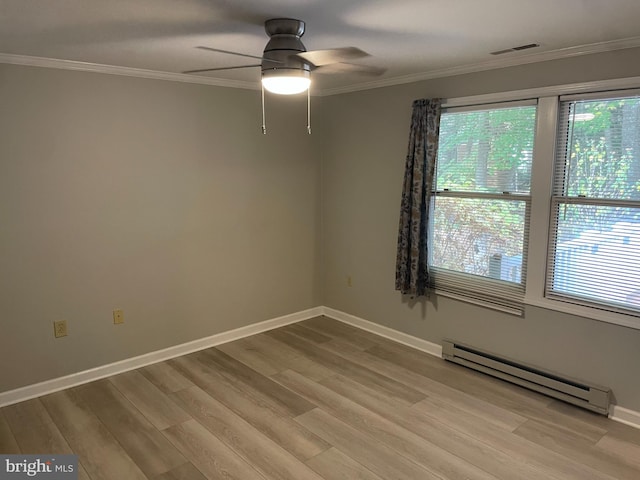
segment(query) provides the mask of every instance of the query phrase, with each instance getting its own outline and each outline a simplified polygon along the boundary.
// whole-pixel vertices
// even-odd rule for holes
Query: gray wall
[[[268,99],[269,136],[261,135],[259,92],[60,70],[0,65],[0,392],[321,305],[318,270],[320,206],[318,140],[305,134],[305,102],[300,98]],[[52,321],[66,318],[70,336],[54,340]],[[112,309],[123,308],[126,323],[115,327],[112,322]]]
[[[399,203],[412,99],[431,96],[453,97],[583,81],[640,75],[639,50],[628,50],[316,99],[314,136],[305,135],[304,102],[281,97],[268,102],[268,136],[259,134],[259,97],[256,92],[87,73],[0,65],[0,299],[2,330],[0,337],[0,392],[324,304],[434,342],[450,337],[612,387],[620,405],[640,411],[640,331],[531,307],[523,319],[439,297],[433,302],[406,303],[394,289],[394,265]],[[67,319],[70,336],[54,340],[52,321]],[[122,307],[126,324],[114,327],[110,311]],[[346,276],[353,276],[353,287],[347,287]]]
[[[326,138],[323,150],[322,182],[323,186],[324,304],[343,311],[436,343],[448,337],[560,372],[612,387],[618,404],[640,411],[640,331],[532,307],[527,308],[524,319],[437,296],[430,302],[407,303],[394,288],[395,256],[400,198],[412,100],[427,97],[455,97],[611,78],[640,76],[640,50],[634,49],[516,67],[324,98]],[[347,286],[347,275],[352,275],[352,287]]]

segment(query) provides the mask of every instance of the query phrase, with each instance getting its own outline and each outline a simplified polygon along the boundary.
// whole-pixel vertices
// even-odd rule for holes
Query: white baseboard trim
[[[640,412],[621,407],[617,405],[613,405],[610,410],[609,418],[615,421],[640,429]]]
[[[5,392],[0,392],[0,407],[17,403],[118,374],[229,342],[322,315],[389,339],[440,358],[442,357],[442,346],[329,307],[321,306],[268,320],[189,342],[80,372]],[[640,429],[640,412],[612,404],[609,416],[612,420]]]
[[[400,343],[441,358],[442,356],[442,346],[419,338],[387,327],[372,322],[328,307],[322,307],[324,315],[333,319],[337,320]]]
[[[41,396],[142,367],[201,350],[294,323],[322,315],[324,310],[321,306],[253,324],[167,348],[91,369],[5,392],[0,392],[0,407],[9,405]]]

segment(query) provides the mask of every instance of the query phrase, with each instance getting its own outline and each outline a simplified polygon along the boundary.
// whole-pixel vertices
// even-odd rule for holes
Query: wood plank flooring
[[[640,480],[640,431],[566,404],[483,375],[331,319],[319,317],[220,346],[0,409],[0,453],[78,453],[81,480],[464,480]]]

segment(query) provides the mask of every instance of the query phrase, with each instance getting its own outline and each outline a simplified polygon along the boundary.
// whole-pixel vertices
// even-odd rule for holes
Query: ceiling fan
[[[323,50],[307,51],[301,39],[305,32],[305,21],[287,18],[276,18],[265,21],[265,30],[270,38],[264,49],[262,56],[258,56],[203,46],[197,48],[210,51],[261,60],[260,64],[242,65],[229,67],[197,69],[183,72],[187,74],[191,74],[233,69],[261,67],[262,71],[262,83],[269,92],[280,94],[294,94],[306,91],[310,83],[309,72],[319,69],[329,72],[349,71],[371,75],[381,75],[386,69],[350,63],[351,61],[370,56],[369,54],[355,47],[347,47]]]
[[[261,56],[246,54],[204,46],[198,46],[199,49],[260,60],[260,63],[227,67],[201,69],[184,71],[185,75],[225,70],[261,67],[262,91],[263,133],[266,133],[264,122],[264,90],[277,94],[295,94],[307,91],[308,107],[310,102],[309,92],[310,80],[310,72],[317,70],[329,73],[352,72],[375,76],[383,74],[387,69],[350,63],[351,61],[370,56],[369,54],[355,47],[346,47],[323,50],[307,51],[301,39],[305,32],[305,21],[287,18],[274,18],[266,21],[264,27],[270,38]],[[306,129],[311,133],[309,122]]]

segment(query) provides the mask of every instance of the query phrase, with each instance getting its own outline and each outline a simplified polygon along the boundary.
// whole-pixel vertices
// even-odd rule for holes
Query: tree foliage
[[[517,107],[446,113],[442,115],[435,189],[456,192],[498,193],[506,192],[528,194],[530,189],[536,110],[533,106]],[[561,118],[561,141],[557,159],[560,178],[555,195],[622,200],[640,200],[640,98],[571,102],[567,114]],[[514,258],[523,255],[524,235],[524,202],[454,197],[438,197],[435,203],[433,230],[433,264],[448,269],[485,276],[490,276],[490,259],[496,255]],[[575,205],[571,208],[560,205],[560,237],[566,242],[588,230],[612,229],[615,222],[639,222],[640,216],[635,209],[620,207],[595,208],[589,205]]]
[[[508,192],[529,193],[536,109],[530,106],[454,113],[442,115],[436,181],[438,190],[465,192],[496,193]],[[521,259],[523,251],[525,206],[524,201],[485,199],[438,197],[435,203],[433,230],[434,251],[432,264],[439,267],[487,277],[491,275],[491,259],[498,255]]]
[[[467,198],[449,198],[437,197],[435,204],[433,225],[434,229],[433,238],[434,251],[432,265],[443,268],[488,277],[491,272],[491,258],[497,254],[507,257],[519,257],[523,253],[525,201],[490,200]]]
[[[530,187],[530,176],[536,113],[535,106],[520,107],[452,113],[443,115],[441,122],[437,174],[437,189],[489,192],[511,191],[516,192],[528,192]]]
[[[595,198],[624,199],[640,199],[640,99],[622,99],[617,100],[581,102],[571,105],[568,117],[569,123],[567,145],[567,178],[566,193],[570,196],[583,196]]]
[[[627,200],[640,200],[640,99],[624,99],[578,102],[570,105],[567,120],[567,127],[566,149],[563,153],[565,173],[563,194],[572,197],[584,197],[600,199]],[[640,220],[637,215],[624,208],[594,208],[586,205],[581,208],[570,209],[570,213],[561,212],[567,225],[573,225],[574,237],[586,230],[609,230],[615,222]]]

